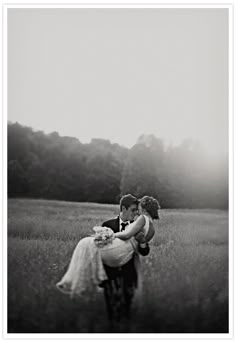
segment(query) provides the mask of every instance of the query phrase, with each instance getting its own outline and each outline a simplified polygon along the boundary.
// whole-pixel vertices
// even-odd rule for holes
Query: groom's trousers
[[[109,279],[103,282],[104,292],[105,299],[108,316],[111,321],[113,320],[118,321],[122,319],[122,318],[129,319],[132,302],[137,284],[137,275],[134,263],[134,257],[128,263],[121,267],[117,268],[113,268],[106,266],[105,267],[106,272]]]

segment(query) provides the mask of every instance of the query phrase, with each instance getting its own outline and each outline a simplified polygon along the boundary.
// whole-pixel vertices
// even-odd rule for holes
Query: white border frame
[[[111,2],[104,2],[100,4],[96,0],[92,3],[71,3],[67,5],[53,1],[49,4],[37,3],[33,4],[26,1],[24,4],[14,3],[2,3],[2,27],[3,49],[2,73],[3,77],[2,88],[3,111],[2,122],[2,131],[3,143],[2,148],[3,162],[1,182],[3,197],[3,201],[1,206],[3,219],[2,236],[2,258],[3,270],[1,274],[3,281],[2,296],[1,298],[3,319],[2,334],[3,339],[44,339],[58,339],[62,340],[73,339],[116,339],[162,339],[167,340],[178,339],[192,339],[197,340],[201,339],[222,340],[234,338],[234,306],[235,302],[234,291],[234,278],[235,268],[233,244],[235,236],[233,229],[234,217],[234,204],[233,197],[234,181],[233,177],[234,161],[234,141],[233,132],[234,126],[233,111],[234,107],[233,98],[233,90],[234,70],[233,63],[234,41],[233,28],[234,8],[233,3],[215,3],[210,1],[206,4],[186,3],[166,3],[168,4],[155,3],[151,0],[148,4],[136,3],[131,0],[128,4]],[[229,117],[229,215],[229,333],[214,333],[210,334],[190,333],[178,334],[149,333],[117,334],[101,333],[97,334],[87,333],[66,334],[50,333],[38,334],[26,333],[7,333],[7,236],[7,141],[7,10],[11,8],[43,8],[48,9],[52,8],[56,9],[67,8],[127,8],[177,8],[181,9],[188,8],[225,8],[229,10]]]

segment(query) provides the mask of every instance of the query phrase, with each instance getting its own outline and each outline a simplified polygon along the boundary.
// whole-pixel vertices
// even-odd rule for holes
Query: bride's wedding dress
[[[109,243],[103,242],[103,237],[100,238],[101,243],[97,240],[96,236],[85,237],[79,241],[73,253],[68,270],[67,271],[59,283],[57,283],[57,288],[64,293],[74,296],[80,296],[85,292],[93,292],[102,281],[107,280],[107,276],[103,264],[105,264],[111,267],[120,267],[127,263],[133,256],[137,249],[138,244],[134,236],[127,240],[122,240],[118,238],[114,238],[114,234],[111,229],[105,227],[106,232],[108,231],[110,235],[108,242]],[[145,224],[142,231],[146,237],[149,231],[150,219],[148,216],[144,215],[145,220]],[[103,227],[100,231],[104,231]]]

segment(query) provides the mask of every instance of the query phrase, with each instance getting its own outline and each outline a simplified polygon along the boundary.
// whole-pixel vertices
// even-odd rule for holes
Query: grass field
[[[102,292],[95,301],[87,302],[83,300],[73,301],[55,289],[55,283],[60,280],[66,269],[75,246],[80,239],[92,232],[92,227],[118,214],[118,205],[107,205],[37,200],[9,199],[8,205],[8,332],[23,333],[89,333],[109,332]],[[156,225],[156,236],[150,244],[151,251],[148,257],[142,257],[142,264],[144,280],[144,290],[141,309],[133,312],[133,320],[128,326],[124,323],[118,326],[116,332],[147,333],[219,333],[228,332],[228,212],[219,210],[161,210],[161,219]]]

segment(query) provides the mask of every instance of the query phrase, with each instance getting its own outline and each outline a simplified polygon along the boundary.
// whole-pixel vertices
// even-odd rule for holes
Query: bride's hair
[[[146,212],[150,215],[152,219],[160,219],[159,216],[158,211],[160,208],[159,202],[154,198],[150,196],[145,196],[139,200],[140,206],[141,204],[142,209],[146,210]]]

